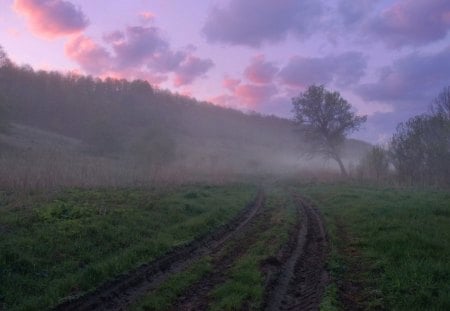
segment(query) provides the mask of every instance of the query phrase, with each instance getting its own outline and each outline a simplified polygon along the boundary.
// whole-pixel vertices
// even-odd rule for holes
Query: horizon
[[[210,1],[183,6],[180,1],[132,1],[125,3],[53,0],[17,0],[1,2],[0,27],[0,43],[15,64],[28,64],[37,70],[74,71],[84,75],[146,80],[153,86],[222,106],[292,119],[290,98],[304,91],[309,84],[324,84],[329,88],[340,92],[355,108],[358,114],[368,114],[368,121],[361,131],[350,136],[373,143],[384,142],[392,135],[396,125],[414,115],[427,112],[430,103],[443,87],[450,85],[450,3],[441,0],[425,1],[361,1],[356,4],[348,0],[334,1],[286,1],[282,4],[276,1]]]

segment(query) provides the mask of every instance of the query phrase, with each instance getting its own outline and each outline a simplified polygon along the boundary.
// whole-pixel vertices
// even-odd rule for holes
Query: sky
[[[324,84],[326,88],[338,92],[353,105],[357,114],[368,116],[368,121],[354,137],[377,143],[385,143],[395,130],[396,125],[412,116],[427,112],[434,97],[446,86],[450,86],[450,0],[176,0],[0,0],[0,44],[16,64],[28,64],[36,69],[70,71],[96,76],[146,80],[156,87],[236,109],[293,118],[291,100],[312,84]]]

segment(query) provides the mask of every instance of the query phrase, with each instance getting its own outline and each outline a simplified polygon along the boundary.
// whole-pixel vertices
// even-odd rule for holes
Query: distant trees
[[[395,169],[398,179],[402,182],[411,184],[446,185],[450,185],[450,87],[445,87],[433,102],[431,109],[431,113],[419,115],[411,118],[405,122],[399,124],[396,131],[391,140],[389,148],[390,158]]]
[[[309,154],[321,154],[327,158],[334,159],[338,164],[343,175],[348,175],[341,158],[340,152],[341,147],[344,142],[347,135],[356,130],[366,121],[366,116],[357,116],[352,110],[352,106],[337,92],[332,92],[325,89],[323,85],[320,86],[312,85],[304,92],[292,99],[293,109],[295,116],[295,120],[299,126],[305,140],[310,145]]]
[[[399,125],[391,141],[390,150],[392,161],[398,176],[401,181],[409,183],[436,184],[450,184],[450,121],[441,114],[435,114],[433,115],[421,115],[413,117],[406,122]]]
[[[439,114],[446,118],[450,120],[450,86],[446,86],[435,99],[433,102],[432,107],[432,112],[435,114]]]
[[[385,180],[389,174],[389,169],[390,161],[388,151],[381,146],[375,145],[377,146],[373,146],[361,160],[359,164],[358,169],[359,178],[363,179],[367,179],[374,180],[378,182]]]
[[[2,90],[7,83],[9,67],[11,66],[11,62],[8,57],[6,53],[0,45],[0,132],[4,131],[7,126],[7,99],[5,95]]]

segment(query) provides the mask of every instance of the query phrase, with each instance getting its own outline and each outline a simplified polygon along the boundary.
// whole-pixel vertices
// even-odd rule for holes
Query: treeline
[[[397,126],[396,131],[386,148],[375,146],[365,157],[360,164],[358,173],[361,178],[372,179],[383,181],[394,178],[404,184],[428,185],[441,186],[450,185],[450,87],[445,87],[431,104],[429,113],[415,116]]]
[[[19,66],[10,61],[5,53],[0,48],[0,124],[19,124],[80,140],[87,154],[103,157],[126,159],[128,167],[138,167],[144,172],[148,167],[151,174],[156,170],[171,166],[177,171],[202,172],[221,171],[226,173],[253,171],[269,168],[274,171],[281,169],[275,165],[292,166],[294,160],[289,163],[284,159],[298,159],[298,150],[301,144],[291,121],[273,116],[264,116],[257,114],[247,114],[237,110],[220,107],[188,97],[155,88],[143,80],[128,81],[123,79],[102,79],[70,73],[65,74],[34,69],[27,65]]]

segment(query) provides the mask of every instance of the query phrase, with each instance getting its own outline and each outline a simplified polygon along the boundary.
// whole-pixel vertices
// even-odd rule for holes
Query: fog
[[[299,134],[293,121],[276,117],[251,114],[216,106],[187,97],[154,88],[145,81],[105,80],[73,74],[62,74],[57,72],[35,71],[29,66],[18,66],[9,61],[4,53],[0,74],[0,95],[2,99],[2,131],[0,135],[0,185],[4,188],[46,188],[70,186],[90,187],[95,186],[127,186],[193,182],[221,182],[238,181],[259,176],[307,176],[313,178],[339,174],[335,163],[320,157],[304,157],[308,147]],[[352,140],[346,142],[342,151],[346,165],[356,164],[370,146],[360,141]]]

